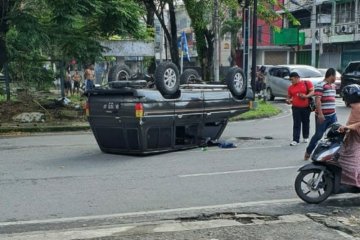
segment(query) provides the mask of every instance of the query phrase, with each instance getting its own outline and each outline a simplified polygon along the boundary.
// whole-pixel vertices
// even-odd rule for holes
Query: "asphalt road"
[[[234,206],[238,204],[249,204],[259,202],[290,202],[297,198],[293,186],[297,169],[305,163],[302,159],[306,144],[290,147],[292,123],[290,108],[281,101],[276,103],[285,111],[275,118],[230,123],[223,134],[223,138],[235,142],[238,147],[233,149],[224,149],[213,146],[203,151],[201,148],[144,157],[105,154],[100,151],[91,132],[60,134],[45,134],[20,137],[0,137],[0,223],[20,221],[33,221],[50,219],[106,216],[138,212],[172,211],[170,209],[198,209],[208,206]],[[349,111],[339,99],[337,111],[340,123],[345,123]]]

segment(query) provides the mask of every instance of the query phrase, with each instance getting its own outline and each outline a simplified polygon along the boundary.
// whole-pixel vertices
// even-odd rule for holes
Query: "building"
[[[311,64],[311,47],[312,37],[316,37],[316,66],[323,68],[333,67],[343,71],[349,61],[360,60],[360,11],[359,0],[338,0],[332,1],[318,0],[315,2],[316,8],[316,13],[315,20],[316,22],[314,34],[311,30],[311,17],[312,1],[300,0],[296,2],[293,0],[285,3],[285,5],[300,22],[299,31],[305,33],[305,42],[304,46],[299,46],[296,52],[296,59],[297,63],[306,64]],[[287,23],[289,27],[292,24]]]
[[[274,44],[274,40],[275,28],[279,28],[281,29],[285,27],[285,21],[279,18],[278,20],[274,22],[270,25],[263,20],[258,17],[257,24],[257,40],[256,61],[257,65],[268,65],[289,64],[295,62],[295,55],[293,47],[287,44],[283,45],[278,45]],[[243,67],[243,62],[244,40],[240,31],[238,37],[240,45],[237,49],[236,65]],[[250,30],[249,43],[249,63],[251,63],[252,53],[252,43],[253,39],[252,28],[252,24],[249,25]],[[250,19],[250,23],[252,20],[252,12],[251,10]],[[273,9],[277,11],[281,9]],[[239,13],[240,17],[243,14]]]

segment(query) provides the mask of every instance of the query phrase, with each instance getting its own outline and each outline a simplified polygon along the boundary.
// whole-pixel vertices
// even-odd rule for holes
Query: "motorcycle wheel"
[[[314,186],[314,184],[321,171],[317,169],[301,171],[296,178],[295,183],[295,190],[298,196],[304,201],[311,204],[316,204],[320,203],[325,200],[330,196],[333,191],[333,182],[331,178],[326,174],[323,175],[322,178],[317,187]]]

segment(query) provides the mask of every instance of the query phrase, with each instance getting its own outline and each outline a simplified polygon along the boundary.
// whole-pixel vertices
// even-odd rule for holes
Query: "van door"
[[[180,98],[175,101],[175,119],[174,123],[175,137],[175,147],[180,148],[187,147],[193,145],[198,145],[201,141],[200,137],[200,133],[201,127],[203,123],[203,117],[204,107],[203,96],[200,90],[189,90],[183,89]]]
[[[209,140],[213,140],[218,139],[226,126],[229,116],[231,116],[233,111],[239,107],[236,106],[230,91],[222,89],[214,90],[204,91],[204,126],[202,130],[202,138]]]

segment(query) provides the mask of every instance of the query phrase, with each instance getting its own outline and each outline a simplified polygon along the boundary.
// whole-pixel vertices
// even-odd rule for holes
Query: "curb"
[[[4,133],[21,132],[25,132],[29,133],[34,132],[54,132],[73,131],[82,131],[89,130],[91,129],[89,125],[66,125],[64,126],[18,126],[0,127],[0,134]]]

